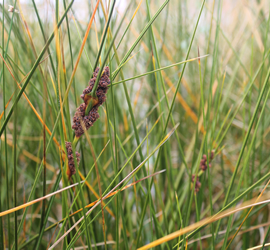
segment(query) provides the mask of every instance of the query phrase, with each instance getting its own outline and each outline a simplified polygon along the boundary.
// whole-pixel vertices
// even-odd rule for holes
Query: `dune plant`
[[[161,0],[142,0],[126,1],[106,0],[76,1],[72,0],[54,1],[11,1],[1,0],[0,5],[0,62],[0,249],[224,249],[267,249],[270,244],[269,203],[268,190],[270,174],[269,167],[269,78],[269,41],[270,7],[268,1],[196,0],[191,1]]]

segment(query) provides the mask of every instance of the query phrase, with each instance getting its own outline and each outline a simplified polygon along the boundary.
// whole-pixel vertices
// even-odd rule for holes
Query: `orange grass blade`
[[[177,94],[177,99],[184,109],[194,122],[195,123],[199,122],[198,121],[198,119],[196,115],[189,106],[179,92]],[[165,80],[170,88],[171,88],[174,93],[176,89],[175,88],[172,82],[163,70],[162,72],[161,72]],[[203,127],[201,128],[202,130],[203,132]]]
[[[52,193],[42,197],[29,202],[24,204],[8,210],[1,212],[0,213],[0,217],[1,217],[14,212],[32,205],[45,199],[50,198],[50,197],[60,193],[64,191],[77,185],[78,185],[78,183],[74,183],[76,184],[73,184],[69,186]],[[83,183],[83,182],[84,181],[80,182]]]
[[[204,226],[205,226],[230,215],[235,213],[246,209],[251,207],[256,206],[262,205],[270,202],[270,200],[265,197],[269,198],[269,195],[267,195],[263,197],[261,202],[254,202],[254,199],[248,201],[242,204],[242,206],[235,208],[231,208],[226,210],[211,217],[209,217],[193,224],[175,232],[161,238],[150,243],[149,244],[142,247],[138,248],[138,250],[146,250],[154,247],[174,239],[182,235],[194,230],[199,227]]]
[[[63,107],[61,91],[60,82],[61,82],[62,66],[61,55],[60,48],[59,33],[57,28],[57,24],[55,22],[55,38],[56,52],[58,63],[58,71],[57,78],[58,90],[59,96],[60,110],[62,122],[63,132],[65,140],[67,141],[67,136],[65,122],[63,111]]]
[[[132,186],[133,186],[139,182],[146,179],[161,173],[166,171],[167,170],[162,170],[160,171],[145,177],[130,184],[120,189],[113,192],[106,197],[106,199],[118,193],[119,192],[124,190]],[[91,207],[96,204],[99,200],[97,200],[93,202],[86,206],[87,207]]]
[[[195,123],[197,123],[198,119],[196,115],[188,105],[180,94],[179,92],[177,95],[177,98],[180,103],[183,107],[194,122]],[[192,93],[186,81],[182,79],[182,83],[183,82],[185,87],[191,96],[193,100],[197,100],[196,99]],[[165,54],[170,61],[173,62],[171,54],[168,53],[169,50],[168,50],[166,46]],[[145,51],[145,52],[149,52],[149,50],[146,44],[142,41],[141,40],[141,44]],[[136,37],[138,36],[138,32],[131,26],[130,25],[130,30]],[[171,87],[171,85],[170,86],[171,81],[169,79],[163,71],[162,73],[166,80],[169,84],[168,85]],[[125,17],[125,21],[128,25],[129,22]],[[175,93],[175,89],[174,86],[172,85],[173,87],[172,89]],[[204,130],[202,126],[202,128],[202,133]],[[170,84],[168,81],[168,79],[170,81]],[[120,15],[122,14],[118,12]]]
[[[34,161],[35,162],[40,164],[41,163],[41,159],[32,154],[24,149],[22,150],[22,154],[26,156],[28,158]],[[46,162],[46,168],[51,171],[55,173],[56,172],[54,167]],[[11,140],[7,138],[7,144],[11,147],[13,147],[13,144]],[[2,135],[1,138],[2,141],[4,141],[4,135]]]
[[[67,99],[69,91],[71,87],[72,82],[74,77],[80,60],[85,44],[87,40],[88,34],[89,34],[92,23],[97,10],[100,0],[97,0],[97,2],[91,18],[88,25],[87,30],[84,37],[81,47],[79,52],[78,57],[74,66],[74,68],[71,75],[70,80],[67,87],[63,100],[63,105],[64,105]]]
[[[154,153],[162,147],[166,142],[172,135],[175,131],[179,125],[178,123],[164,138],[155,148],[149,156],[145,159],[134,169],[123,179],[112,189],[108,193],[104,195],[103,199],[104,199],[110,195],[112,193],[123,183],[128,180],[130,180],[135,173],[145,164]],[[53,249],[79,224],[85,217],[83,216],[74,223],[59,239],[55,241],[55,243],[48,249]],[[93,210],[95,208],[100,204],[101,200],[99,200],[86,214],[87,217]],[[114,182],[116,178],[114,178],[113,182]]]
[[[78,172],[82,180],[86,182],[85,183],[87,186],[97,199],[98,199],[100,198],[98,194],[97,194],[93,188],[84,177],[82,173],[80,171]],[[113,217],[115,218],[115,215],[114,214],[109,207],[106,206],[106,209],[109,214]],[[103,206],[105,206],[105,203],[103,203]]]
[[[5,106],[5,108],[6,110],[9,104],[12,99],[13,95],[14,95],[15,91],[14,91],[10,98]],[[27,73],[23,78],[20,83],[20,84],[25,80],[29,73]],[[39,63],[40,64],[46,60],[47,59],[48,59],[49,56],[48,56]],[[4,114],[4,111],[3,111],[0,116],[0,120],[1,120]],[[2,55],[0,53],[0,55],[2,58],[3,59]],[[7,65],[5,61],[3,62]],[[19,88],[18,85],[17,87]]]
[[[150,178],[161,173],[165,172],[167,170],[163,169],[165,170],[162,170],[147,176],[130,184],[126,185],[125,187],[121,188],[120,189],[113,192],[104,198],[102,199],[106,199],[118,193],[119,192],[121,192],[130,187],[135,185],[140,182],[148,178]],[[99,199],[87,205],[85,208],[88,208],[93,206],[98,202],[101,200]],[[69,215],[70,217],[82,211],[82,208]],[[59,224],[65,220],[65,218],[61,220],[56,224]]]
[[[38,113],[34,107],[31,102],[28,98],[24,92],[23,94],[24,96],[30,106],[36,115],[37,117],[45,128],[48,133],[49,133],[50,137],[52,133],[50,131],[46,125],[43,121],[43,120]],[[3,61],[6,66],[6,67],[10,73],[12,77],[18,86],[19,89],[21,89],[21,86],[20,85],[15,78],[7,64],[4,59],[1,53],[0,52],[0,57],[1,57]],[[60,147],[60,145],[54,136],[53,139],[57,146]]]
[[[236,236],[240,230],[244,223],[248,217],[249,215],[252,211],[254,207],[255,206],[251,207],[251,208],[245,217],[241,224],[238,228],[234,235],[233,236],[226,248],[226,250],[228,249],[233,240]],[[256,202],[260,199],[266,189],[270,183],[270,180],[269,180],[260,194],[256,200]]]

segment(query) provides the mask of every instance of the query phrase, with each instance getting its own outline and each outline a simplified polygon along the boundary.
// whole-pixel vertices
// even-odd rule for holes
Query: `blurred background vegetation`
[[[270,242],[269,227],[268,183],[270,174],[269,137],[269,40],[270,4],[267,0],[247,1],[196,0],[168,1],[153,0],[115,1],[111,0],[89,1],[18,1],[1,0],[0,11],[1,48],[0,123],[0,212],[25,204],[21,209],[0,215],[0,249],[109,249],[134,249],[145,246],[160,249],[263,249]],[[109,66],[111,71],[111,86],[108,90],[106,103],[99,108],[99,119],[78,142],[76,149],[82,156],[75,176],[68,180],[66,174],[65,141],[73,141],[72,118],[77,108],[82,102],[80,96],[92,77],[95,64]],[[88,207],[75,214],[68,216],[105,195],[114,188],[120,189],[137,180],[141,181],[105,200],[92,209]],[[34,204],[27,203],[66,187],[72,184],[77,185]],[[220,213],[230,208],[234,209],[222,219],[214,217],[206,222],[201,220]],[[260,199],[264,203],[235,212],[235,207],[251,206]],[[206,155],[206,169],[202,168],[204,155]]]

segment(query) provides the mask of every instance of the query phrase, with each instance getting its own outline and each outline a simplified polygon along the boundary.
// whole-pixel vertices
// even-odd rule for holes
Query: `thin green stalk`
[[[259,66],[252,80],[249,85],[248,85],[246,90],[242,98],[239,102],[233,115],[230,121],[224,131],[223,134],[219,140],[216,145],[216,148],[218,148],[223,140],[229,129],[234,119],[243,103],[248,95],[249,91],[250,91],[254,84],[255,80],[263,66],[266,59],[270,53],[270,49],[262,62]],[[216,137],[219,138],[219,137],[220,136]],[[219,133],[220,134],[221,130]],[[217,142],[217,139],[216,140]]]
[[[196,216],[196,220],[197,222],[200,221],[200,212],[198,206],[198,197],[196,193],[194,199],[195,200]],[[203,249],[202,246],[202,242],[200,239],[199,244],[199,246],[201,250]],[[199,231],[199,236],[197,237],[201,238],[200,232]],[[197,243],[194,248],[195,249],[197,249]],[[195,181],[194,182],[195,184]]]
[[[211,36],[213,24],[214,6],[215,8],[215,0],[213,2],[211,14],[211,22],[210,26],[208,39],[207,46],[207,54],[209,54],[210,48]],[[203,76],[203,85],[205,82],[207,72],[207,68],[209,67],[205,67],[204,73]],[[209,58],[206,58],[205,65],[207,65],[208,59]]]
[[[8,163],[7,144],[7,132],[5,128],[4,133],[4,157],[5,161],[3,165],[5,165],[6,194],[6,197],[10,197],[9,184],[9,177],[8,179],[9,173]],[[6,92],[5,73],[5,66],[3,61],[2,63],[2,67],[3,85],[3,108],[6,104]],[[2,52],[3,56],[5,54],[5,50],[4,29],[4,11],[2,8]],[[10,215],[7,216],[8,232],[8,246],[10,250],[11,248],[11,234],[10,219]],[[6,205],[6,209],[10,209],[10,205],[9,198],[7,198]],[[5,120],[6,116],[6,109],[4,108],[4,115],[3,117]],[[4,237],[3,230],[2,232],[0,237]],[[3,1],[2,6],[4,6],[4,0]],[[1,212],[3,208],[0,208]],[[1,225],[0,224],[2,231],[2,224]],[[1,218],[1,223],[3,222]],[[3,245],[4,243],[4,238],[3,240]],[[4,245],[3,248],[4,250]]]
[[[109,113],[110,113],[106,100],[105,106],[106,104],[106,110],[108,126],[108,129],[110,141],[110,148],[113,166],[113,168],[116,175],[117,172],[116,157],[117,153],[116,148],[115,146],[115,152],[114,154],[113,145],[113,139],[111,131],[109,124],[110,120],[109,117]],[[116,229],[115,233],[116,247],[117,248],[119,248],[119,236],[118,232],[119,224],[119,219],[118,212],[119,214],[118,205],[118,199],[116,202],[117,206],[116,211],[116,221],[115,225]],[[112,101],[113,115],[114,117],[114,101],[112,98]],[[112,87],[111,90],[111,95],[113,95],[112,91]],[[110,64],[111,66],[111,63]],[[115,125],[114,126],[115,128]]]
[[[255,187],[269,176],[270,176],[270,173],[267,174],[251,186],[244,192],[227,205],[228,198],[232,188],[232,185],[235,179],[236,173],[239,167],[244,151],[244,149],[250,134],[258,109],[262,97],[265,91],[267,84],[268,78],[270,73],[270,69],[269,69],[262,91],[260,92],[260,96],[257,101],[256,107],[253,114],[252,119],[249,124],[249,126],[243,145],[242,143],[242,148],[239,155],[238,159],[233,176],[232,177],[228,189],[227,187],[227,191],[223,206],[223,207],[219,212],[218,214],[230,207],[233,204],[246,194],[253,190],[252,187]],[[192,237],[204,227],[205,226],[202,226],[195,230],[186,237],[190,239]],[[217,237],[217,233],[220,225],[221,220],[220,219],[216,228],[215,234]],[[255,75],[253,79],[256,77]],[[251,85],[253,82],[252,80]]]
[[[181,211],[179,204],[178,197],[177,193],[176,192],[175,195],[177,203],[177,207],[179,215],[180,223],[180,229],[184,228],[183,227],[183,221]],[[179,245],[181,240],[181,236],[179,236],[178,240],[178,244],[177,249],[179,249]]]
[[[234,181],[240,165],[240,163],[242,159],[247,142],[249,138],[251,131],[253,125],[259,109],[262,98],[266,90],[268,79],[270,75],[270,69],[269,69],[266,77],[265,80],[263,87],[261,91],[258,99],[256,105],[251,121],[250,121],[248,129],[244,140],[242,146],[233,174],[233,175],[231,178],[229,186],[227,190],[223,205],[223,207],[225,207],[228,201],[230,193],[231,193],[232,187],[234,183]],[[219,220],[218,225],[217,225],[215,234],[217,235],[218,230],[221,222],[221,220]]]
[[[43,56],[47,50],[54,37],[54,32],[53,32],[46,43],[39,55],[27,77],[21,89],[16,97],[15,101],[10,110],[0,130],[0,136],[2,135],[5,128],[14,110],[14,108],[28,84],[30,80],[38,66]],[[71,7],[74,1],[75,0],[71,0],[71,1],[68,7],[61,18],[57,25],[57,29],[59,28],[64,19],[67,14],[68,11]]]
[[[165,98],[168,110],[170,106],[166,92],[166,90],[164,80],[160,71],[156,75],[155,73],[155,77],[157,86],[158,99],[161,113],[163,112],[163,109],[161,105],[159,92],[161,91],[160,88],[160,84],[162,87]],[[160,58],[159,57],[153,30],[152,25],[150,28],[152,45],[153,47],[153,61],[154,71],[156,68],[154,59],[156,58],[158,68],[161,68],[160,62]],[[165,162],[169,177],[170,176],[172,176],[172,166],[167,164],[167,162],[166,157],[167,159],[166,144],[164,149]],[[168,223],[165,215],[165,211],[163,206],[162,210],[166,229],[168,234]],[[148,20],[151,20],[151,17],[149,3],[147,0],[147,12]],[[179,137],[178,138],[177,130],[176,133],[175,133],[180,151],[181,152],[183,151],[182,148]],[[171,180],[172,182],[170,186],[169,184],[169,193],[173,193],[172,191],[174,187],[173,184],[173,180]],[[162,122],[161,130],[164,131],[164,119],[163,117]],[[168,199],[171,204],[172,204],[172,197],[173,196],[169,195]],[[175,123],[173,118],[171,115],[171,118],[173,126],[175,126]],[[183,160],[185,163],[185,160],[183,156]],[[149,198],[151,198],[150,195]],[[163,202],[160,203],[163,204]]]
[[[264,142],[263,141],[264,126],[265,122],[265,114],[262,119],[261,139],[259,153],[259,162],[260,160],[259,168],[260,176],[261,174],[261,164],[263,160],[263,156],[262,155]],[[267,26],[265,32],[264,46],[264,50],[262,59],[264,59],[266,54],[267,49],[267,45],[270,23],[270,11],[269,13],[267,22]],[[263,66],[261,73],[259,83],[259,88],[261,88],[264,71],[264,67]]]
[[[266,106],[267,101],[270,94],[270,89],[268,86],[268,91],[265,98],[261,112],[256,125],[254,131],[252,139],[248,148],[248,151],[245,157],[243,167],[241,173],[241,174],[236,191],[236,196],[238,195],[241,185],[245,175],[247,166],[249,165],[249,161],[251,153],[251,149],[252,150],[256,140],[256,136],[264,110]],[[270,75],[270,69],[268,72],[268,76],[264,84],[264,88],[267,83]],[[227,238],[225,237],[224,245],[226,246]],[[229,242],[228,248],[231,243],[233,239]],[[229,232],[229,228],[230,228],[229,226],[227,228],[227,232]],[[229,225],[232,223],[228,223],[228,224]],[[249,174],[248,170],[247,173],[248,174]],[[231,218],[233,217],[231,216],[230,216]]]
[[[93,69],[95,70],[97,68],[99,59],[100,59],[101,53],[103,49],[103,45],[104,46],[108,31],[111,20],[115,5],[116,1],[114,0],[113,1],[113,3],[112,3],[108,18],[105,29],[104,28],[103,38],[102,36],[100,47],[98,53],[96,57],[96,60]],[[94,94],[95,96],[96,92],[95,94],[97,87],[102,72],[99,72],[99,75],[98,75],[94,86],[92,91]],[[102,71],[103,68],[101,67],[100,71]],[[107,60],[102,60],[105,61]]]
[[[45,44],[46,42],[46,37],[42,23],[41,19],[40,18],[39,13],[38,11],[34,0],[32,0],[32,5],[33,3],[34,8],[38,21],[41,31]],[[53,56],[48,57],[50,58],[50,62],[52,67],[53,73],[54,78],[56,79],[56,72],[52,57]],[[48,54],[51,55],[50,49],[48,45]]]
[[[172,101],[171,105],[169,109],[169,113],[166,120],[164,129],[163,134],[164,135],[165,135],[170,118],[172,113],[172,109],[173,109],[176,97],[176,96],[178,92],[183,75],[185,71],[186,65],[186,63],[185,63],[182,70],[181,75],[178,81],[177,85]],[[195,35],[198,25],[202,12],[205,2],[205,0],[204,0],[201,6],[198,17],[196,23],[188,49],[185,61],[186,60],[188,59],[191,48]],[[154,171],[156,171],[158,160],[160,153],[159,151],[158,156],[155,162]],[[151,186],[153,185],[153,181],[152,179]],[[147,198],[145,202],[146,204],[147,202]],[[142,218],[144,215],[143,213]],[[187,219],[186,222],[187,224]],[[191,179],[191,176],[190,177]]]
[[[8,34],[8,36],[6,45],[5,54],[4,52],[3,56],[5,60],[7,55],[9,45],[10,37],[11,37],[11,33],[13,26],[13,21],[15,12],[13,12],[12,15],[10,27]],[[4,16],[5,11],[3,7],[4,5],[4,4],[3,2],[2,9],[3,23],[2,23],[4,28]],[[3,38],[4,40],[4,31],[5,29],[3,28],[2,32],[3,36],[2,40]],[[17,0],[15,0],[14,7],[15,9],[16,7]],[[0,80],[2,77],[3,70],[0,74]],[[3,46],[4,48],[4,44],[3,42]]]
[[[103,194],[103,197],[110,188],[120,175],[125,168],[129,163],[132,158],[133,158],[137,151],[138,151],[139,147],[141,147],[143,143],[147,138],[157,124],[159,120],[160,119],[158,119],[149,132],[146,136],[142,141],[141,143],[137,148],[132,154],[121,169],[119,170],[117,174],[111,182],[107,187]],[[149,159],[151,157],[158,148],[157,148],[146,158]],[[138,168],[140,168],[142,167],[147,160],[144,160],[143,163],[140,164]],[[162,142],[161,144],[164,144],[167,139],[168,141],[168,137],[169,137],[168,135]],[[133,169],[132,174],[134,171],[134,174],[139,170],[137,169],[135,172]],[[80,193],[80,190],[77,195],[77,197]],[[84,225],[84,221],[83,224],[81,225]],[[113,190],[109,191],[112,192],[112,191]],[[76,200],[76,199],[77,198],[73,199]],[[106,207],[106,206],[107,205],[103,206]],[[83,230],[84,232],[84,229]]]
[[[256,182],[248,188],[242,193],[235,198],[218,212],[215,216],[217,216],[222,212],[229,208],[233,205],[239,201],[248,194],[254,190],[257,186],[270,177],[270,172],[269,172],[266,174]],[[195,235],[201,230],[208,225],[202,225],[192,232],[185,237],[188,239],[190,239]],[[184,242],[183,241],[182,239],[180,243]],[[176,246],[177,245],[173,246],[176,247]]]
[[[38,236],[37,246],[39,246],[41,242],[43,233],[44,233],[46,224],[47,221],[52,208],[52,205],[54,201],[55,197],[55,195],[53,195],[50,199],[48,203],[46,212],[44,218],[44,224],[43,222],[42,227],[38,235],[35,236],[37,237],[32,239],[32,240],[36,239]],[[56,181],[52,190],[52,192],[54,192],[58,189],[60,181],[61,181],[62,175],[61,171],[60,171],[57,177]],[[29,243],[32,241],[30,240],[27,242],[25,243]]]
[[[4,239],[3,222],[3,218],[0,218],[0,248],[4,249]],[[4,11],[2,10],[3,13],[2,18],[2,22],[3,26],[2,27],[2,43],[3,45],[2,52],[4,55]],[[4,149],[5,159],[7,162],[6,148],[7,150],[6,139],[6,132],[5,135],[5,142]],[[3,102],[3,107],[5,107],[5,88],[3,85]],[[1,213],[3,209],[2,206],[2,195],[0,191],[0,209]],[[4,86],[5,85],[4,80],[4,62],[2,62],[3,81],[3,84]],[[0,170],[0,176],[4,175],[2,174],[3,172],[2,167],[4,164],[2,165],[1,163]],[[0,187],[2,190],[2,178],[0,178]],[[4,6],[4,0],[3,1],[3,5],[1,6]],[[2,161],[2,156],[1,159]],[[4,163],[4,158],[3,161]],[[7,163],[6,161],[5,163]]]
[[[261,250],[263,250],[269,235],[270,231],[270,226],[269,226],[265,235]]]
[[[104,191],[103,196],[105,198],[111,193],[120,185],[123,183],[123,187],[125,186],[136,173],[138,171],[142,168],[145,164],[161,146],[168,140],[173,133],[177,127],[175,127],[172,131],[168,133],[161,142],[156,147],[144,161],[142,162],[120,182],[119,182],[117,186],[115,186],[112,190],[108,192],[108,191],[110,187],[109,187]],[[75,236],[69,245],[67,249],[68,250],[69,250],[80,236],[81,232],[82,234],[84,230],[83,225],[84,227],[84,222],[82,222],[82,224],[77,232],[76,232]],[[100,203],[96,203],[87,213],[87,217],[88,216],[92,213],[90,212]],[[117,196],[120,192],[117,192],[116,194],[112,196],[112,197],[109,201],[105,207]],[[101,211],[98,211],[96,215],[92,221],[90,221],[90,223],[99,215]],[[118,177],[120,173],[117,174],[112,182],[113,184],[115,180]],[[124,169],[122,168],[119,172],[122,171]],[[147,134],[146,138],[148,136]],[[119,189],[122,190],[122,188]],[[128,162],[125,164],[126,165]],[[79,233],[80,231],[80,235]]]
[[[165,7],[168,4],[169,0],[166,0],[161,6],[156,13],[147,24],[141,32],[139,36],[137,38],[133,44],[130,48],[129,50],[121,61],[122,62],[118,63],[118,68],[114,74],[112,78],[115,79],[119,72],[122,65],[126,62],[128,58],[131,54],[142,38],[149,28],[159,15],[161,12]]]
[[[75,148],[72,144],[72,152],[75,164],[76,170],[75,178],[78,185],[79,193],[82,205],[83,211],[83,215],[85,223],[86,234],[88,247],[90,249],[92,249],[91,244],[91,237],[87,224],[86,210],[85,207],[86,206],[83,192],[82,191],[82,187],[80,181],[80,177],[78,173],[78,164],[75,152]]]
[[[14,207],[18,206],[17,205],[17,153],[16,149],[17,141],[17,106],[16,101],[15,99],[14,113],[13,128],[14,126],[13,133],[13,146],[14,144],[13,151],[13,199]],[[14,216],[14,242],[15,250],[19,249],[18,248],[18,236],[17,232],[18,224],[18,213],[19,212],[15,211]],[[16,92],[17,86],[15,80],[14,82],[15,95],[16,97]],[[15,57],[17,57],[16,55],[15,53]],[[9,197],[6,198],[9,199]]]
[[[147,76],[153,73],[161,71],[167,69],[183,64],[197,60],[198,58],[194,58],[190,59],[180,62],[169,65],[170,66],[161,67],[157,69],[150,71],[147,72],[136,76],[133,76],[133,77],[122,80],[121,80],[117,82],[112,83],[111,86],[114,86],[124,82],[130,81],[144,76]],[[208,56],[209,55],[205,55],[200,57],[199,58],[203,58]]]
[[[93,67],[90,60],[89,56],[88,56],[86,48],[84,46],[83,50],[87,59],[87,61],[88,61],[91,72],[93,72]],[[79,29],[76,21],[74,17],[74,21],[77,32],[79,38],[81,43],[83,42],[83,40],[79,32]],[[70,51],[72,51],[72,47],[71,47],[72,45],[70,41]],[[73,60],[72,63],[72,69],[74,68],[73,64]],[[76,97],[75,90],[74,92],[74,96]],[[76,80],[74,78],[73,81],[75,83],[74,81]],[[76,104],[75,102],[76,106],[78,106],[77,103]],[[75,15],[74,11],[73,14],[74,15]],[[65,2],[64,0],[62,1]],[[72,56],[72,53],[71,54]]]
[[[114,44],[114,42],[119,31],[123,23],[125,17],[128,11],[126,11],[126,12],[120,23],[116,32],[112,39],[108,48],[108,50],[105,56],[99,71],[97,76],[96,78],[95,85],[94,85],[92,90],[89,95],[93,97],[90,102],[86,108],[85,113],[88,114],[92,108],[94,102],[93,99],[96,99],[96,92],[98,85],[100,79],[103,72],[103,69],[110,54],[112,48]],[[115,2],[115,0],[114,0],[114,4]],[[111,11],[112,12],[113,8]]]
[[[107,117],[109,134],[110,136],[110,144],[111,152],[113,159],[113,166],[115,174],[117,174],[118,170],[117,165],[118,167],[118,148],[117,137],[116,124],[115,105],[114,93],[113,88],[110,88],[110,94],[112,103],[113,128],[114,126],[114,149],[115,151],[113,153],[113,143],[110,126],[109,125],[109,116],[108,112],[109,110],[107,107],[107,101],[106,103]],[[117,198],[116,202],[117,206],[116,213],[116,236],[115,234],[116,242],[116,248],[119,249],[119,229],[118,231],[119,225],[119,218],[118,214],[120,209],[122,220],[124,222],[124,219],[122,210],[122,206],[119,207],[119,198]],[[109,64],[110,72],[112,72],[112,62],[110,59]],[[124,227],[124,232],[123,232],[125,239],[126,237],[126,232]],[[112,84],[112,74],[110,74],[110,81]],[[126,241],[125,243],[125,247],[128,247]],[[111,38],[111,36],[109,36],[109,41]],[[115,182],[116,186],[117,182]]]
[[[48,219],[53,202],[55,196],[52,196],[48,204],[48,209],[47,207],[46,215],[44,220],[45,222],[43,225],[42,231],[41,233],[34,236],[27,242],[21,246],[21,248],[26,246],[45,232],[55,227],[60,223],[62,223],[63,226],[60,228],[63,228],[65,224],[67,219],[70,217],[70,214],[74,204],[79,195],[78,192],[76,196],[73,201],[73,202],[70,207],[68,212],[69,216],[54,224],[50,226],[45,229],[46,223]],[[56,191],[59,186],[59,182],[60,182],[62,177],[62,173],[60,172],[55,183],[54,187],[52,192]],[[95,162],[85,178],[87,180],[91,174],[93,167],[94,169]],[[97,163],[101,156],[102,152],[101,152],[96,159]],[[50,140],[47,147],[47,150],[49,145],[50,145]],[[83,188],[85,183],[83,183],[82,188]]]
[[[177,94],[181,83],[182,77],[183,79],[183,74],[184,74],[187,63],[185,63],[182,70],[180,77],[178,81],[174,95],[172,101],[169,111],[169,113],[166,120],[165,127],[163,133],[164,133],[167,128],[174,105],[176,97]],[[199,22],[202,12],[205,2],[205,0],[204,0],[201,6],[199,13],[194,30],[189,45],[187,52],[187,54],[185,60],[189,60],[188,59],[191,49],[195,35]]]
[[[4,28],[4,15],[5,11],[3,7],[4,6],[4,0],[3,0],[2,11],[2,53],[5,61],[6,58],[9,45],[10,38],[13,25],[14,13],[16,12],[13,12],[11,20],[10,28],[8,34],[7,42],[6,45],[6,49],[5,46],[4,47],[5,43],[4,37],[5,39],[4,33],[5,29]],[[9,199],[10,195],[10,191],[8,173],[9,173],[8,169],[8,165],[7,144],[7,134],[6,129],[4,129],[5,145],[5,169],[6,183],[7,205],[7,209],[11,208],[10,207]],[[5,66],[3,61],[3,65],[2,70],[0,74],[0,79],[1,79],[3,75],[3,97],[4,117],[4,121],[6,118],[6,111],[5,107],[6,103],[5,97],[6,93],[5,82],[5,77],[4,72]],[[11,248],[11,232],[10,219],[10,215],[8,215],[8,244],[10,250]],[[17,226],[17,221],[16,219],[15,225]],[[17,0],[15,0],[15,8]],[[16,159],[16,156],[14,156],[14,159]],[[14,181],[14,187],[16,183]],[[17,87],[17,85],[15,89],[16,91]],[[18,215],[16,214],[15,218]],[[16,238],[17,234],[15,234]]]
[[[31,190],[27,201],[29,202],[31,201],[35,191],[37,185],[42,171],[43,165],[43,161],[41,161],[41,163],[36,173],[34,182],[33,182]],[[56,123],[52,131],[52,134],[49,139],[46,149],[46,155],[50,149],[51,143],[53,140],[54,135],[56,130],[57,124],[58,123]],[[21,231],[23,226],[23,223],[25,219],[28,209],[28,207],[25,208],[27,209],[25,209],[20,223],[18,229],[18,233],[19,235]],[[46,223],[45,222],[43,226],[45,226]],[[61,172],[58,174],[61,175]],[[45,216],[45,220],[46,222],[46,218]],[[42,234],[38,235],[41,236],[41,235]]]

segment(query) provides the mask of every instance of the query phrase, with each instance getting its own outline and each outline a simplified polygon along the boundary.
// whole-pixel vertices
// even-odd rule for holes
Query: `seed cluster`
[[[85,114],[85,111],[86,107],[85,103],[82,103],[77,109],[77,110],[73,118],[73,124],[72,129],[74,129],[76,138],[77,137],[79,137],[84,134],[84,130],[82,126],[81,121],[84,125],[86,130],[88,130],[99,117],[99,115],[97,111],[98,109],[98,107],[94,106],[90,111],[87,117]]]
[[[68,173],[69,178],[76,173],[75,163],[74,161],[72,147],[71,142],[65,142],[66,149],[67,151],[68,165],[70,173]],[[76,153],[76,157],[78,165],[80,161],[80,155],[77,151]]]
[[[212,150],[209,157],[209,163],[207,163],[207,156],[205,154],[203,155],[201,160],[200,162],[201,174],[206,171],[208,166],[209,166],[210,169],[211,167],[211,163],[214,157],[215,152],[216,151]],[[200,181],[199,180],[199,176],[197,175],[194,191],[196,192],[194,193],[198,193],[200,189],[201,185]],[[195,177],[194,173],[192,176],[192,183],[194,183]]]
[[[210,169],[211,167],[211,161],[213,160],[214,156],[214,150],[212,150],[210,154],[209,161],[209,162],[207,165],[207,156],[205,154],[203,155],[201,160],[200,163],[200,167],[202,171],[206,171],[207,167],[208,166],[209,166]]]
[[[196,194],[197,193],[198,193],[201,186],[201,184],[199,180],[199,177],[197,176],[194,190]],[[194,173],[192,176],[192,181],[194,184],[195,177]]]
[[[84,101],[77,109],[77,110],[73,118],[73,124],[72,128],[75,132],[75,136],[79,138],[80,136],[84,134],[84,130],[81,124],[81,121],[85,126],[86,130],[88,130],[94,123],[99,117],[98,111],[98,107],[102,105],[105,102],[107,90],[110,83],[110,77],[109,79],[110,74],[109,67],[105,67],[102,75],[98,84],[97,90],[96,93],[98,99],[96,100],[95,104],[90,111],[89,114],[85,114],[85,112],[86,108],[90,101],[92,97],[87,94],[90,94],[94,86],[99,70],[99,68],[96,69],[93,74],[93,78],[90,80],[89,85],[86,89],[85,88],[81,97]]]
[[[92,107],[88,114],[85,113],[88,105],[89,105],[90,101],[93,97],[89,95],[92,91],[98,75],[100,69],[98,68],[95,70],[87,88],[83,92],[81,96],[84,102],[77,108],[75,114],[73,118],[73,123],[72,128],[75,132],[75,137],[80,138],[84,133],[84,131],[89,129],[99,117],[98,110],[99,106],[100,106],[105,102],[107,90],[110,83],[110,74],[109,67],[105,67],[99,82],[96,93],[97,99],[93,99]],[[71,142],[66,142],[66,146],[68,157],[68,167],[67,174],[70,180],[72,175],[76,173],[76,170],[73,157],[72,151]],[[80,154],[76,151],[76,156],[78,164],[80,160]]]

